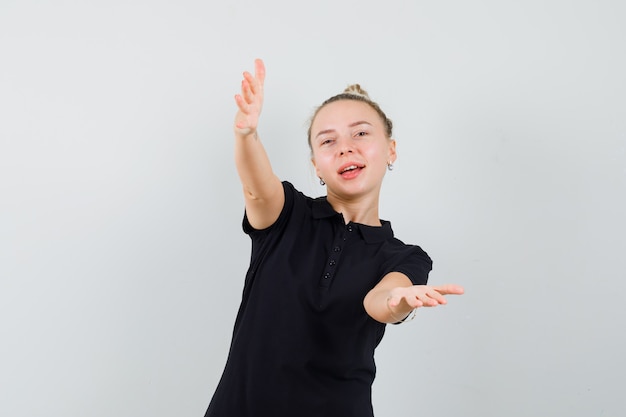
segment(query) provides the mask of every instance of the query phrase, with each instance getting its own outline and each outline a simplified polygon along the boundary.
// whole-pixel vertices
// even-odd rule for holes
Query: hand
[[[448,304],[445,295],[460,295],[464,293],[463,287],[452,284],[438,286],[416,285],[408,287],[397,287],[391,290],[390,295],[387,301],[389,309],[394,317],[398,311],[406,311],[406,307],[400,306],[404,302],[412,309],[423,307],[433,307]]]
[[[262,59],[255,59],[255,72],[254,76],[246,71],[242,74],[244,78],[241,85],[241,94],[235,95],[235,100],[238,107],[238,111],[235,118],[235,132],[242,135],[249,135],[256,132],[257,127],[263,103],[263,87],[265,76],[265,68]]]

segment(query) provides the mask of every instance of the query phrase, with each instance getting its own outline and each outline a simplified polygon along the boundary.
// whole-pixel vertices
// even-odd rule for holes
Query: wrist
[[[412,320],[415,316],[416,309],[410,309],[407,311],[398,311],[394,312],[389,302],[392,297],[387,297],[386,302],[387,308],[389,315],[393,321],[393,323],[400,323]]]
[[[258,140],[258,136],[257,131],[256,129],[241,129],[235,128],[235,134],[236,138],[243,140]]]

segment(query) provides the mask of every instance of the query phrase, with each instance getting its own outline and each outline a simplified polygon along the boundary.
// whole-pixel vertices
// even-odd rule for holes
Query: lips
[[[353,162],[349,162],[341,166],[339,170],[338,169],[338,174],[342,176],[345,179],[353,178],[358,175],[361,170],[366,167],[365,165],[358,163]]]

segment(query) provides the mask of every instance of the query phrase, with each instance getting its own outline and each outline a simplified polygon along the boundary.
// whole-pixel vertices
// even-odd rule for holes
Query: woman
[[[309,133],[312,161],[321,184],[327,187],[327,196],[315,199],[303,195],[288,182],[283,182],[274,174],[257,132],[257,126],[263,103],[264,63],[256,59],[254,76],[245,71],[240,94],[235,96],[238,109],[235,120],[235,160],[245,199],[244,230],[252,239],[252,254],[226,366],[205,417],[289,416],[360,417],[372,416],[371,389],[375,374],[374,351],[383,336],[386,323],[399,323],[419,307],[431,307],[446,303],[445,294],[463,294],[463,289],[457,285],[425,286],[432,263],[427,254],[417,246],[405,244],[394,238],[390,223],[379,219],[378,210],[380,190],[385,173],[396,159],[395,142],[392,138],[392,123],[357,84],[322,104],[312,118]]]

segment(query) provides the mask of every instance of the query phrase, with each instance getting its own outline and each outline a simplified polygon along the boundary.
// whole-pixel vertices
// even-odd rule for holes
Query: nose
[[[344,155],[350,153],[354,152],[353,151],[352,143],[348,140],[343,140],[340,145],[339,150],[340,155]]]

